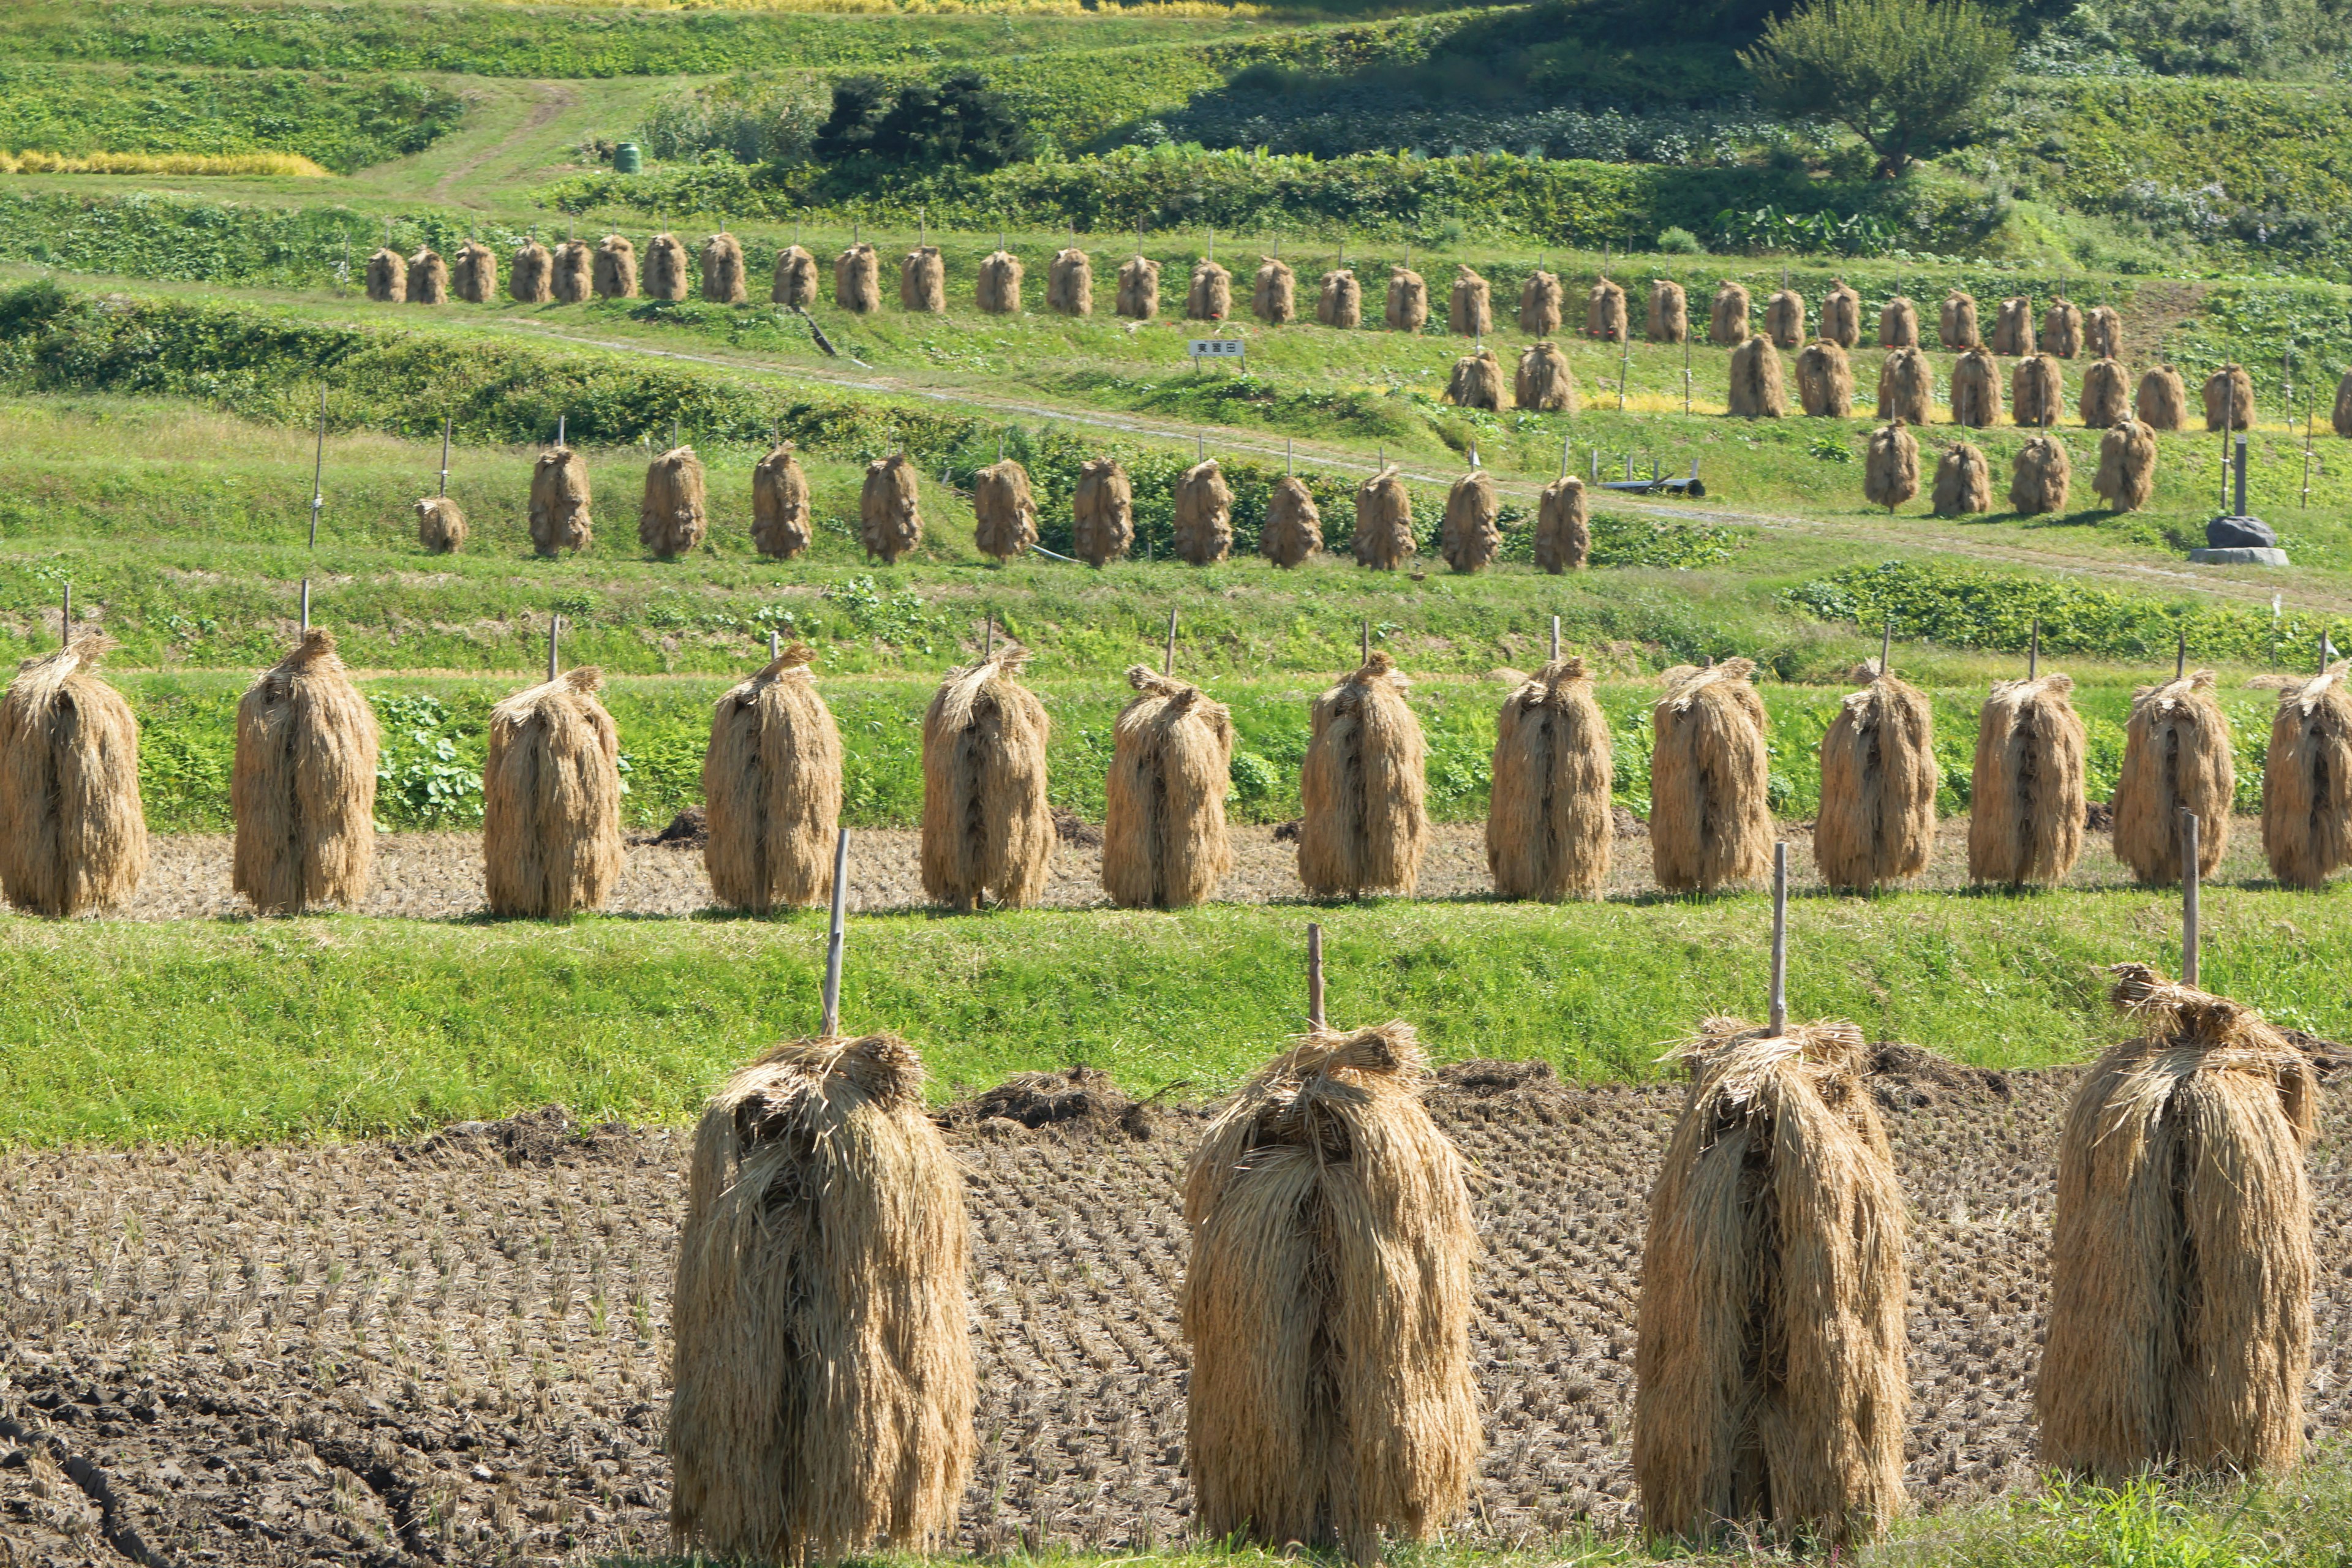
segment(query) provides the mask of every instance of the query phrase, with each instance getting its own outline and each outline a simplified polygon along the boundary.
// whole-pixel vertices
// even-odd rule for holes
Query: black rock
[[[2209,522],[2206,530],[2209,548],[2276,548],[2278,543],[2274,531],[2259,520],[2252,517],[2219,517]]]

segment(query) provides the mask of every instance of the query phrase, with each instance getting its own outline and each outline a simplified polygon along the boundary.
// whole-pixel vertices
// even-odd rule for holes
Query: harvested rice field
[[[500,1122],[461,1124],[419,1142],[31,1153],[0,1163],[0,1329],[10,1350],[0,1389],[0,1563],[559,1562],[667,1550],[667,1304],[687,1147],[675,1128],[576,1127],[554,1110]],[[1133,1103],[1094,1077],[965,1101],[942,1113],[969,1179],[982,1447],[956,1546],[976,1552],[1138,1551],[1189,1539],[1181,1405],[1187,1360],[1175,1310],[1186,1256],[1177,1185],[1203,1111]],[[1430,1105],[1471,1158],[1482,1242],[1474,1344],[1488,1447],[1466,1539],[1527,1546],[1578,1525],[1622,1532],[1635,1508],[1628,1453],[1640,1247],[1649,1185],[1682,1092],[1675,1086],[1573,1088],[1526,1064],[1469,1063],[1444,1069]],[[1932,1510],[2034,1482],[2031,1409],[2057,1128],[2076,1072],[1979,1073],[1896,1046],[1878,1050],[1874,1079],[1912,1209],[1909,1491]],[[2314,1435],[2341,1430],[2352,1401],[2352,1116],[2331,1092],[2312,1160],[2317,1194],[2317,1347],[2307,1418]]]

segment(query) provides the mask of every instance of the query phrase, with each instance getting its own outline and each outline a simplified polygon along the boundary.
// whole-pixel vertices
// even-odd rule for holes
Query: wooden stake
[[[1879,674],[1882,679],[1891,671],[1891,632],[1892,623],[1890,616],[1884,623],[1882,637],[1882,651],[1879,665]]]
[[[2033,620],[2029,652],[2029,666],[2028,678],[2029,681],[2038,679],[2038,666],[2041,628],[2041,618],[2037,616]]]
[[[2176,663],[2176,682],[2185,676],[2186,651],[2186,637],[2184,628],[2179,635]]]
[[[1307,974],[1310,1031],[1317,1034],[1325,1033],[1328,1027],[1326,1018],[1322,929],[1319,923],[1310,922],[1307,926]]]
[[[566,434],[568,416],[563,414],[559,414],[559,427],[556,447],[561,449],[566,446]]]
[[[449,473],[449,456],[451,438],[452,416],[445,415],[445,424],[439,475],[439,495],[446,497],[447,480]]]
[[[1172,607],[1170,613],[1162,674],[1172,676],[1173,657],[1175,649],[1178,620],[1178,611]]]
[[[1369,627],[1369,621],[1366,617],[1361,623],[1360,637],[1360,664],[1368,664],[1370,648]]]
[[[1769,1028],[1773,1037],[1784,1036],[1787,1028],[1786,984],[1787,935],[1787,876],[1788,847],[1786,841],[1776,842],[1774,860]]]
[[[310,626],[310,580],[306,577],[301,580],[300,597],[300,632],[306,637]]]
[[[992,658],[994,637],[993,617],[992,610],[987,616],[986,622],[984,650],[984,659]]]
[[[562,618],[559,613],[551,616],[548,652],[548,682],[555,681],[560,672],[559,662],[560,630]]]
[[[2181,981],[2192,989],[2200,986],[2200,890],[2199,860],[2200,826],[2197,815],[2185,809],[2181,812],[2182,887],[2182,929]]]
[[[772,665],[780,656],[780,633],[772,627],[769,637],[769,647],[770,661]]]
[[[316,450],[314,460],[314,494],[310,508],[309,533],[309,547],[315,549],[319,521],[323,504],[322,482],[323,466],[323,446],[326,420],[326,391],[322,384],[320,391]]]
[[[1550,635],[1550,662],[1557,663],[1560,657],[1561,647],[1560,617],[1554,614],[1551,617]]]
[[[63,584],[61,620],[61,647],[69,647],[71,640],[72,609],[71,585],[69,582]]]
[[[1630,364],[1630,324],[1621,339],[1621,374],[1618,394],[1620,413],[1625,408],[1627,382]]]
[[[1692,389],[1691,335],[1686,319],[1685,325],[1685,333],[1683,345],[1685,349],[1685,364],[1683,368],[1685,416],[1692,413]]]
[[[839,1002],[845,937],[845,911],[848,837],[846,827],[838,830],[834,867],[826,965],[823,994],[822,1037],[831,1039],[839,1035]]]

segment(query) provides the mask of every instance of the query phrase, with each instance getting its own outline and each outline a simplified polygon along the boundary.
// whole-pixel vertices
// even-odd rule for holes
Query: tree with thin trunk
[[[1959,145],[1981,121],[1984,100],[2008,76],[2016,52],[2013,37],[1968,0],[1809,0],[1798,9],[1767,25],[1756,47],[1738,57],[1755,79],[1761,101],[1786,115],[1831,118],[1847,126],[1877,155],[1879,178],[1898,178],[1918,160]]]

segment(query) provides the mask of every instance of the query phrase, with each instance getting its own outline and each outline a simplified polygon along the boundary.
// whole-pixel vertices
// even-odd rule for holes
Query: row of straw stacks
[[[2189,420],[2186,383],[2168,363],[2145,372],[2134,391],[2125,368],[2112,358],[2101,358],[2086,366],[2077,397],[2077,416],[2085,428],[2106,429],[2133,420],[2154,431],[2181,431]],[[1736,417],[1785,417],[1789,405],[1780,352],[1769,339],[1755,336],[1735,348],[1729,357],[1727,410]],[[1804,345],[1793,364],[1799,408],[1807,416],[1844,418],[1853,416],[1856,386],[1851,356],[1837,342],[1822,338]],[[1880,364],[1876,387],[1877,416],[1924,426],[1932,420],[1935,366],[1916,346],[1888,351]],[[1978,347],[1960,353],[1949,372],[1947,404],[1951,424],[1982,429],[2000,424],[2005,412],[2000,366],[1989,352]],[[2048,428],[2064,417],[2064,378],[2056,357],[2035,352],[2019,360],[2010,372],[2007,414],[2017,426]],[[2207,431],[2250,428],[2256,416],[2252,381],[2243,367],[2231,363],[2212,371],[2200,389]]]
[[[2127,417],[2102,433],[2093,489],[2110,511],[2123,512],[2144,509],[2154,496],[2158,452],[2155,433],[2141,422]],[[2009,500],[2012,512],[2033,515],[2063,511],[2068,504],[2073,464],[2063,442],[2044,433],[2026,441],[2012,456]],[[1864,497],[1868,503],[1892,511],[1917,496],[1921,480],[1921,457],[1916,439],[1900,417],[1871,434],[1865,459]],[[1969,441],[1947,443],[1937,460],[1930,507],[1936,515],[1949,517],[1986,512],[1991,509],[1990,466],[1985,452]]]

